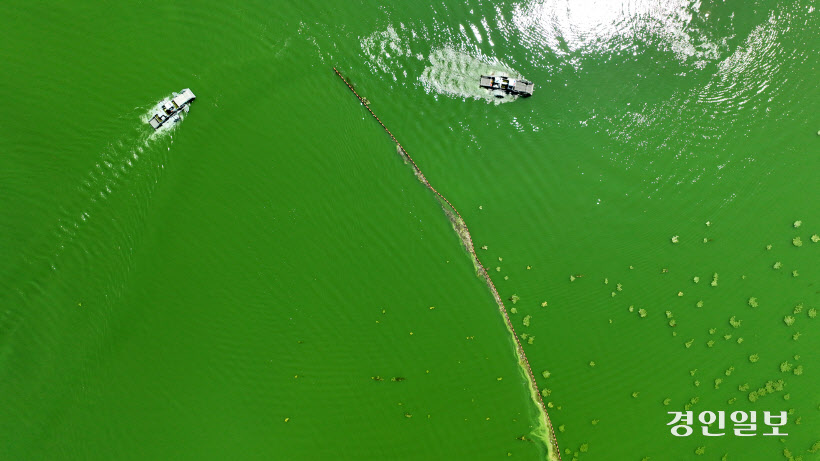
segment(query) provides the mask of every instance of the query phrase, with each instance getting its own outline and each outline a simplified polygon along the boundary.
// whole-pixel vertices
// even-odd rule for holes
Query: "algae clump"
[[[794,324],[795,320],[796,319],[792,316],[785,316],[784,318],[784,322],[787,326],[791,326]]]

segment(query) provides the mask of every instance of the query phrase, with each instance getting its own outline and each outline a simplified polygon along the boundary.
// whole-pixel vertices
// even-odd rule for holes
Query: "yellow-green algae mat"
[[[494,298],[504,319],[506,327],[515,345],[515,351],[522,377],[526,380],[532,401],[537,406],[539,414],[538,423],[532,433],[533,437],[543,442],[547,448],[547,459],[552,460],[561,460],[561,454],[556,435],[548,414],[547,406],[543,400],[526,354],[502,299],[486,268],[481,262],[476,251],[469,229],[455,206],[427,180],[421,169],[401,144],[395,136],[379,118],[370,106],[370,102],[357,91],[334,66],[333,71],[381,126],[396,144],[397,152],[404,160],[412,165],[413,171],[418,180],[432,192],[442,208],[471,258],[478,276],[484,280],[491,291]]]

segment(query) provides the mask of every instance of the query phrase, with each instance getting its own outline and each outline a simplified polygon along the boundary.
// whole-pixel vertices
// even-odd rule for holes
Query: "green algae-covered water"
[[[352,82],[440,191],[458,207],[503,298],[517,297],[512,317],[555,427],[563,460],[819,459],[820,424],[818,294],[820,235],[818,81],[819,24],[815,2],[483,2],[439,3],[203,2],[148,5],[6,4],[3,13],[0,157],[0,451],[1,459],[544,459],[548,450],[533,434],[540,419],[497,306],[434,197],[414,177],[387,136],[332,71],[334,65]],[[672,436],[667,411],[758,411],[757,437],[715,436]],[[158,100],[188,86],[198,95],[189,116],[175,128],[154,135],[144,120]],[[477,75],[491,72],[524,76],[537,84],[533,98],[496,102],[476,88]],[[788,411],[787,436],[767,438],[762,411]]]

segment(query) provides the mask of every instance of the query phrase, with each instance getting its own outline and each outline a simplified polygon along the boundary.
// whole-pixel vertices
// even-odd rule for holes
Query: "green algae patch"
[[[786,315],[783,320],[784,322],[787,326],[791,326],[793,325],[795,321],[795,317]]]

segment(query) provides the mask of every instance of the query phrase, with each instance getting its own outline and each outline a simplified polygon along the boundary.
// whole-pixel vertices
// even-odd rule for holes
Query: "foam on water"
[[[162,125],[147,137],[144,142],[146,145],[150,142],[158,138],[173,132],[177,125],[180,125],[188,115],[184,110],[179,113],[181,120],[177,122],[168,122]],[[140,118],[144,125],[148,125],[150,119],[158,112],[162,110],[162,104],[165,100],[173,97],[173,95],[169,95],[157,101],[154,106],[147,110]]]
[[[521,74],[504,61],[483,51],[495,46],[492,37],[492,28],[485,16],[478,21],[458,24],[457,29],[440,23],[430,27],[425,26],[413,27],[401,23],[397,26],[389,25],[384,29],[376,31],[360,39],[360,45],[367,65],[376,74],[386,75],[395,82],[418,87],[431,94],[468,99],[480,99],[498,104],[513,101],[517,97],[494,98],[490,92],[478,86],[479,75],[505,75],[515,78],[521,78]]]
[[[502,98],[496,98],[487,90],[479,87],[477,79],[481,75],[506,75],[513,78],[521,78],[520,74],[509,66],[497,59],[481,55],[477,56],[465,51],[456,50],[451,47],[432,51],[429,57],[430,65],[425,68],[419,79],[425,89],[429,92],[464,98],[481,99],[498,104],[513,101],[517,97],[509,96]]]

